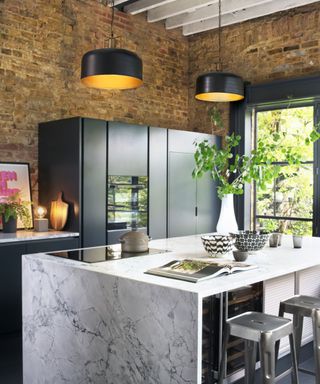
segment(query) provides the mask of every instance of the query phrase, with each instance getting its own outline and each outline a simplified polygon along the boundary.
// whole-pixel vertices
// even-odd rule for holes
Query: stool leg
[[[293,317],[293,329],[294,335],[295,345],[297,360],[298,366],[299,364],[299,360],[301,345],[302,336],[303,324],[303,316],[302,316],[298,314],[294,314]]]
[[[222,350],[222,354],[220,363],[219,374],[218,384],[223,384],[224,377],[226,368],[226,358],[227,344],[229,339],[230,331],[230,327],[228,323],[227,323],[225,327],[223,339]]]
[[[275,358],[276,364],[278,360],[279,348],[280,344],[280,340],[277,340],[275,346]],[[279,311],[279,317],[284,317],[284,307],[282,303],[283,302],[280,302]]]
[[[296,350],[294,335],[292,332],[289,336],[290,345],[290,349],[292,361],[292,384],[299,384],[298,371],[297,355]]]
[[[314,350],[315,370],[316,382],[319,383],[320,381],[320,310],[315,308],[312,312],[313,333],[313,338],[314,338],[313,342]]]
[[[275,343],[271,333],[266,332],[261,334],[260,345],[260,357],[262,376],[263,376],[262,383],[265,384],[275,384]]]
[[[245,340],[245,384],[253,384],[255,380],[254,381],[255,375],[255,369],[257,353],[257,343],[252,341]]]

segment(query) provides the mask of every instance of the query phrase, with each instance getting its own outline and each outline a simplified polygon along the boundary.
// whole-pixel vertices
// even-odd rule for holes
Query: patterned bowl
[[[235,238],[235,247],[240,251],[245,251],[243,252],[252,251],[256,251],[262,249],[265,245],[266,244],[269,237],[269,234],[265,232],[253,231],[239,231],[239,233],[234,233],[230,234]]]
[[[233,246],[234,242],[233,236],[229,235],[221,235],[218,234],[214,235],[205,235],[201,237],[202,242],[205,249],[209,254],[211,256],[212,256],[216,257],[221,256],[231,251]]]

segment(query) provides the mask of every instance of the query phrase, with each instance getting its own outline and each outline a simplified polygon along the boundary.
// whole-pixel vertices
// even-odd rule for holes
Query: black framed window
[[[276,150],[276,157],[278,161],[273,164],[280,167],[280,172],[277,178],[263,190],[254,186],[253,195],[253,217],[254,227],[262,227],[271,231],[279,230],[286,233],[301,231],[309,236],[313,234],[315,186],[314,180],[315,170],[314,146],[305,144],[305,138],[309,136],[314,127],[315,113],[315,105],[301,103],[292,107],[290,104],[259,107],[253,108],[253,117],[254,139],[255,144],[259,141],[268,142],[272,141],[272,134],[277,133],[282,137],[281,144]],[[293,147],[296,153],[300,155],[302,160],[300,165],[290,165],[284,151],[287,146]]]
[[[235,152],[241,155],[249,152],[254,145],[257,133],[256,129],[259,118],[263,118],[263,111],[290,110],[300,107],[311,108],[313,116],[313,124],[320,123],[320,75],[290,79],[277,80],[267,83],[245,85],[245,99],[241,102],[230,103],[230,131],[240,135],[243,139],[239,148]],[[290,222],[306,222],[309,227],[309,234],[312,230],[313,236],[320,236],[320,141],[313,146],[313,156],[305,157],[301,176],[305,179],[310,176],[309,193],[312,189],[312,199],[310,193],[307,194],[308,198],[304,199],[308,208],[304,209],[293,207],[293,200],[298,197],[292,193],[287,193],[292,182],[299,187],[299,183],[292,178],[284,177],[287,164],[287,159],[278,159],[283,171],[279,178],[269,189],[269,206],[262,206],[263,196],[259,196],[259,192],[246,184],[244,196],[235,196],[235,209],[239,228],[249,229],[256,226],[258,219],[281,220],[286,220]],[[287,212],[284,212],[284,199],[287,199]],[[303,200],[304,196],[300,196],[299,201]]]

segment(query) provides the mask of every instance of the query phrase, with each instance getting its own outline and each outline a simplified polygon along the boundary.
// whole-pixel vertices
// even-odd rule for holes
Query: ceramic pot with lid
[[[145,233],[137,231],[138,230],[133,230],[124,234],[120,237],[121,248],[122,252],[133,253],[135,253],[148,252],[149,248],[149,238]]]

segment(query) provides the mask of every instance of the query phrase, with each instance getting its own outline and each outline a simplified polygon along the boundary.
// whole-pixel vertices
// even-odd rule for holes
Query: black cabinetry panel
[[[67,238],[65,239],[51,239],[39,241],[22,242],[0,245],[0,257],[1,261],[0,276],[0,306],[1,310],[0,323],[0,333],[7,333],[20,332],[22,328],[22,289],[21,285],[22,277],[22,255],[25,254],[72,249],[79,247],[79,238]]]
[[[167,156],[167,129],[150,127],[149,130],[149,234],[152,239],[167,238]]]
[[[108,122],[108,175],[125,176],[148,176],[148,127],[115,122]]]
[[[59,192],[62,191],[64,200],[69,206],[68,218],[65,230],[79,232],[80,228],[79,218],[81,213],[79,204],[80,200],[80,163],[81,118],[71,118],[62,120],[39,124],[39,203],[50,209],[50,204],[52,200],[56,200]]]
[[[106,202],[107,196],[107,123],[101,120],[83,119],[83,166],[82,189],[83,193],[82,198],[83,203],[82,216],[82,239],[83,245],[87,247],[101,245],[105,245],[107,242],[106,236],[107,214]]]

